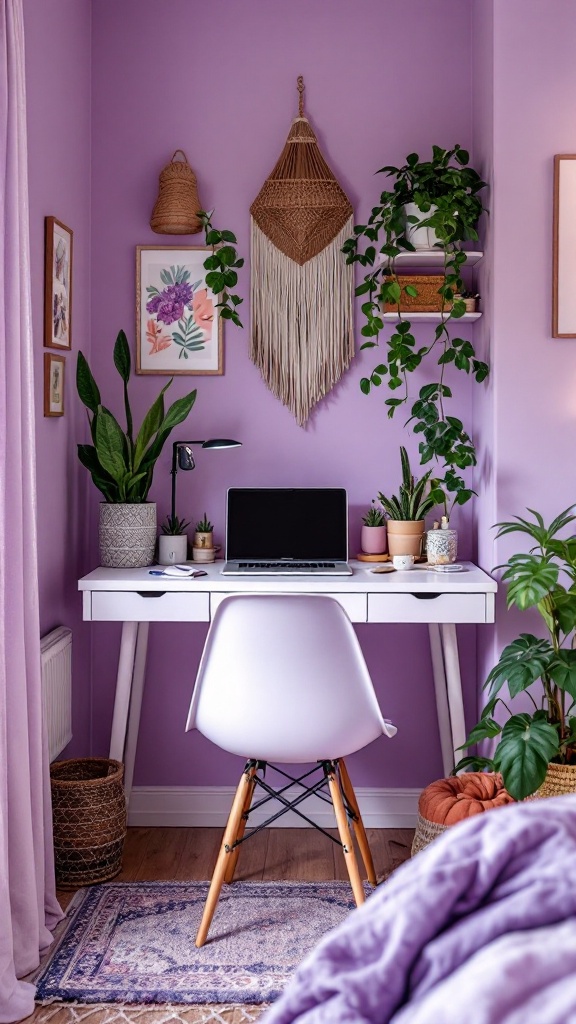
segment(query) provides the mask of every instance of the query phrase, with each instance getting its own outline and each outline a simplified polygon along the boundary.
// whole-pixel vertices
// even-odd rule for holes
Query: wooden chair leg
[[[327,771],[327,778],[331,797],[334,808],[338,829],[354,897],[357,907],[365,902],[365,895],[357,863],[351,834],[339,783],[333,771]]]
[[[352,825],[358,844],[367,875],[368,880],[372,886],[377,886],[377,880],[372,855],[370,849],[366,832],[360,812],[355,793],[343,758],[337,761],[339,769],[340,777],[344,794],[356,818]]]
[[[228,860],[231,855],[231,847],[238,833],[244,805],[246,798],[246,790],[251,784],[250,775],[245,770],[238,786],[230,813],[207,897],[201,922],[196,936],[195,945],[200,948],[205,942],[224,881]]]
[[[248,770],[249,782],[246,791],[242,814],[235,842],[241,840],[244,835],[246,827],[248,814],[251,804],[256,784],[256,779],[257,767],[253,766]],[[241,847],[236,845],[228,857],[224,878],[224,882],[228,884],[232,883]]]

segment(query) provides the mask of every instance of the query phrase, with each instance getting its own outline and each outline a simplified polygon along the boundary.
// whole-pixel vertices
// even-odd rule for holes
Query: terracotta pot
[[[424,520],[410,521],[388,520],[387,526],[388,550],[391,557],[395,555],[408,554],[418,557],[421,553],[425,525]]]
[[[361,547],[363,552],[367,554],[381,554],[385,553],[387,549],[386,540],[386,526],[368,526],[363,524],[361,530]]]

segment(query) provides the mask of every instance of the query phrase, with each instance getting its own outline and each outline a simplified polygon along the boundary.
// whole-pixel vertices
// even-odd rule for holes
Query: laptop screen
[[[278,560],[282,559],[347,561],[347,496],[345,488],[229,488],[227,496],[227,527],[226,556],[228,561],[241,559],[258,560]]]

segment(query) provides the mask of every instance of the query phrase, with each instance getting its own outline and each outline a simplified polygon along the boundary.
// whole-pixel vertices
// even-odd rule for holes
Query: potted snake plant
[[[100,392],[83,352],[78,353],[76,381],[78,394],[88,411],[92,444],[79,444],[77,448],[80,461],[90,472],[93,482],[105,497],[100,506],[99,538],[101,566],[134,568],[153,564],[156,541],[156,504],[147,500],[157,460],[172,429],[186,419],[196,399],[196,389],[176,401],[164,412],[164,394],[172,383],[170,379],[145,415],[139,430],[135,435],[128,390],[131,368],[130,350],[124,331],[119,331],[114,348],[114,364],[123,382],[126,429],[122,428],[112,413],[102,403]]]
[[[409,458],[406,448],[400,446],[402,481],[397,495],[387,496],[380,492],[377,496],[387,518],[387,526],[388,548],[390,556],[408,554],[417,557],[421,555],[425,523],[425,517],[436,505],[444,502],[445,494],[432,477],[432,471],[428,470],[420,479],[416,480],[411,470]]]

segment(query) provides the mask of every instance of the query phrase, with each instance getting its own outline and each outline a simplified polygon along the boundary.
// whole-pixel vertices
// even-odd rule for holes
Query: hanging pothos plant
[[[435,459],[440,464],[437,482],[444,492],[446,511],[455,503],[462,505],[475,493],[466,485],[461,472],[476,464],[475,447],[461,420],[449,414],[446,401],[453,395],[444,378],[446,367],[451,364],[482,382],[490,372],[486,363],[478,359],[471,341],[451,335],[451,329],[465,313],[465,303],[455,297],[464,287],[460,272],[467,256],[458,248],[461,241],[478,239],[476,228],[483,207],[477,193],[487,185],[469,165],[469,153],[456,144],[450,151],[434,146],[431,161],[421,162],[417,153],[409,154],[403,167],[385,166],[378,171],[396,179],[393,190],[381,192],[379,204],[373,208],[367,224],[355,226],[353,236],[344,243],[347,264],[356,263],[369,269],[356,289],[356,296],[367,296],[361,307],[365,322],[360,332],[366,339],[360,349],[377,347],[384,324],[382,312],[388,302],[397,309],[398,321],[387,342],[386,360],[378,363],[370,375],[360,380],[361,391],[367,394],[387,377],[388,388],[397,394],[386,400],[389,418],[410,402],[409,377],[430,355],[436,361],[435,379],[420,388],[417,400],[412,402],[407,423],[413,424],[413,432],[422,435],[419,445],[421,465]],[[413,333],[410,318],[401,309],[401,290],[396,269],[396,258],[403,252],[417,251],[406,235],[413,224],[434,228],[438,239],[437,247],[444,257],[444,281],[439,290],[441,307],[440,318],[430,342],[419,346]],[[418,213],[407,215],[405,206],[414,203]],[[408,284],[406,293],[416,297],[417,290]]]
[[[198,216],[204,228],[206,245],[212,247],[212,253],[204,262],[203,266],[208,272],[206,276],[206,284],[220,299],[216,306],[222,319],[229,320],[239,327],[243,327],[236,308],[243,302],[242,298],[230,291],[236,286],[238,279],[237,270],[244,266],[244,259],[238,257],[235,246],[237,242],[236,236],[230,231],[226,230],[221,231],[214,228],[211,222],[213,212],[199,211]]]

